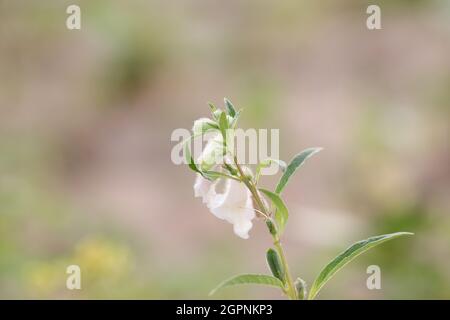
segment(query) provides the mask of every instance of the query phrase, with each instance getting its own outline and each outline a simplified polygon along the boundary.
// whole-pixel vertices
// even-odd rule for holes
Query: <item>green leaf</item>
[[[309,148],[304,150],[295,156],[291,161],[287,167],[286,170],[283,175],[280,179],[276,188],[275,192],[279,195],[288,182],[290,178],[301,165],[310,157],[321,150],[323,149],[321,148]]]
[[[242,111],[242,109],[241,109],[239,110],[238,110],[233,118],[233,119],[230,124],[230,128],[235,129],[237,125],[237,123],[239,119],[240,115]]]
[[[201,171],[198,169],[192,156],[190,151],[189,142],[191,141],[192,137],[192,136],[185,141],[184,150],[184,154],[189,168],[195,172],[199,173],[203,175]]]
[[[258,189],[262,192],[270,199],[275,206],[276,207],[275,216],[275,220],[277,224],[279,234],[280,236],[283,232],[288,218],[288,210],[280,196],[272,192],[265,189]]]
[[[213,103],[209,102],[208,101],[208,105],[210,108],[212,113],[214,113],[217,109],[215,105]]]
[[[212,111],[212,115],[214,120],[217,121],[219,121],[221,115],[224,111],[220,109],[215,109],[217,110]]]
[[[258,181],[260,176],[261,170],[262,168],[266,168],[270,166],[272,164],[270,163],[275,163],[281,168],[282,172],[285,172],[286,168],[286,164],[284,161],[277,159],[269,158],[263,159],[265,160],[260,161],[256,168],[256,172],[255,176],[256,181]]]
[[[405,232],[398,232],[396,233],[388,234],[370,237],[370,238],[356,242],[339,255],[327,265],[325,267],[320,273],[318,277],[315,280],[311,288],[309,295],[309,299],[314,299],[325,284],[329,280],[334,276],[334,274],[355,258],[366,251],[382,243],[396,238],[401,236],[408,235],[413,235],[413,233]]]
[[[224,98],[224,102],[229,115],[234,118],[236,114],[236,110],[231,102],[226,98]]]
[[[273,276],[277,278],[284,283],[285,272],[278,254],[274,249],[270,248],[269,248],[266,254],[266,259]]]
[[[220,113],[219,122],[220,131],[221,131],[224,143],[226,142],[226,131],[228,128],[228,123],[227,116],[225,112]]]
[[[256,284],[269,286],[278,287],[284,290],[282,282],[278,279],[272,276],[267,275],[255,274],[244,274],[240,275],[234,276],[226,280],[221,283],[208,294],[213,295],[219,290],[223,288],[235,285],[246,284]]]
[[[223,177],[226,178],[235,180],[240,181],[239,178],[233,176],[222,172],[214,171],[206,171],[204,172],[203,172],[205,176],[209,177],[212,180]]]
[[[238,171],[231,166],[230,164],[224,163],[223,166],[232,176],[236,176],[238,175]]]

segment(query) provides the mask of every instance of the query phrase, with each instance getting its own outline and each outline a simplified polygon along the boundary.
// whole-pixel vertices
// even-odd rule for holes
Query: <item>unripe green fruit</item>
[[[285,273],[280,261],[279,255],[278,254],[274,249],[270,248],[267,252],[266,256],[269,267],[270,268],[273,275],[284,283]]]

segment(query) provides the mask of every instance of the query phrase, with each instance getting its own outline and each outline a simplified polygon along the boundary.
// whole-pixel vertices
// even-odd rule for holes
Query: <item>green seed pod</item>
[[[299,301],[300,300],[304,300],[306,296],[307,292],[306,283],[303,279],[299,278],[297,278],[294,284],[296,288]]]
[[[266,255],[267,261],[273,275],[284,283],[284,277],[285,275],[284,270],[281,264],[280,259],[277,252],[273,249],[269,248]]]
[[[267,228],[268,226],[269,231],[271,234],[271,235],[275,236],[277,232],[276,229],[275,225],[273,223],[270,219],[267,219],[266,222]]]

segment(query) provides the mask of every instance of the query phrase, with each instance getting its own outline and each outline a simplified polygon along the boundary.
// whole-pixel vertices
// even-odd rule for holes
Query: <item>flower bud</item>
[[[267,219],[266,222],[266,224],[268,228],[271,235],[275,236],[277,233],[276,228],[273,222],[271,221],[273,220]]]
[[[193,129],[192,128],[194,135],[201,135],[210,129],[217,129],[218,127],[216,123],[212,120],[208,118],[200,118],[194,122]]]
[[[306,297],[307,292],[306,283],[303,279],[299,278],[297,278],[294,284],[297,292],[298,299],[300,300],[304,300]]]
[[[246,178],[250,180],[253,180],[253,173],[251,169],[249,167],[245,166],[241,166],[243,172]]]

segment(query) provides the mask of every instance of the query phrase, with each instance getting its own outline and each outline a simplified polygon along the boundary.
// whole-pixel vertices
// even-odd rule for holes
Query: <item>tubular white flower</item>
[[[213,183],[198,174],[194,186],[194,191],[195,197],[201,197],[203,202],[215,216],[232,224],[235,234],[244,239],[249,237],[248,233],[252,227],[252,221],[255,217],[255,212],[251,193],[246,187],[244,183],[231,179],[218,178]],[[197,163],[200,170],[207,171],[219,164],[223,163],[224,155],[224,143],[222,133],[218,130],[207,131],[213,134],[208,141],[206,146],[201,154],[197,159]],[[208,126],[214,125],[214,122],[206,118],[202,118],[195,121],[193,129],[194,134],[203,134]],[[227,139],[231,144],[234,135],[234,131],[227,132]],[[223,191],[218,191],[219,185],[223,186]],[[224,157],[230,157],[227,151]],[[251,175],[251,173],[245,172]]]
[[[194,185],[195,197],[202,197],[203,201],[215,216],[232,224],[235,234],[244,239],[249,237],[248,233],[252,227],[252,221],[255,215],[251,193],[242,182],[237,181],[230,179],[226,179],[223,193],[218,193],[216,188],[224,179],[218,179],[213,183],[198,175]]]

